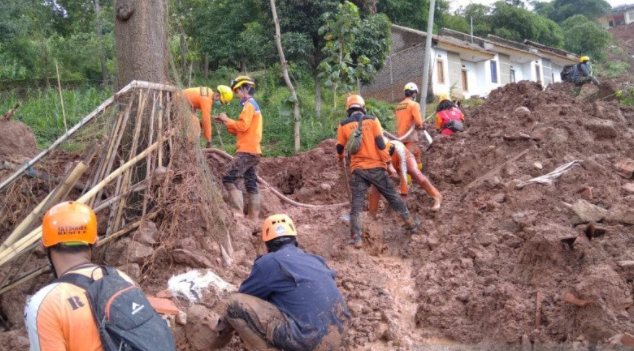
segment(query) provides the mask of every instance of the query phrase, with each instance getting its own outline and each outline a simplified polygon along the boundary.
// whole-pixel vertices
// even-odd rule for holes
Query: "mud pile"
[[[445,201],[438,215],[425,215],[424,235],[413,237],[406,251],[406,256],[419,258],[413,267],[418,293],[417,325],[461,343],[509,344],[523,341],[538,344],[580,341],[596,344],[618,333],[634,331],[633,270],[618,263],[633,259],[634,196],[631,188],[633,180],[620,175],[614,167],[617,162],[634,156],[634,111],[615,102],[575,100],[570,85],[556,84],[543,92],[537,83],[521,82],[493,91],[483,105],[469,111],[466,132],[454,137],[435,136],[432,150],[426,156],[426,168],[432,181],[444,195]],[[553,171],[556,167],[578,160],[580,164],[554,181],[554,185],[530,184],[520,189],[519,183]],[[562,299],[565,293],[590,303],[582,308]],[[427,206],[409,200],[410,208],[419,213]]]
[[[6,161],[11,160],[15,162],[22,162],[24,158],[29,158],[33,156],[37,153],[37,147],[35,137],[30,128],[20,121],[14,120],[7,120],[0,117],[0,161]]]

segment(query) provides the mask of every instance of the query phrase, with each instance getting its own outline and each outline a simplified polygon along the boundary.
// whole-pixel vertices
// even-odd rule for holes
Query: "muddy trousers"
[[[280,335],[279,330],[285,330],[287,319],[279,309],[272,304],[256,297],[245,294],[237,293],[229,296],[226,316],[228,322],[238,334],[243,341],[245,348],[249,351],[276,351],[297,349],[294,347],[289,347],[284,345],[284,340],[288,340],[291,335]],[[305,351],[338,351],[341,345],[343,337],[335,327],[333,331],[324,336],[321,342],[311,349]]]
[[[390,178],[386,170],[382,168],[374,168],[370,169],[358,169],[353,172],[351,181],[352,199],[350,218],[351,232],[352,239],[360,238],[363,233],[363,223],[361,215],[367,191],[370,186],[374,186],[377,190],[387,201],[389,205],[407,221],[410,215],[405,203],[395,189],[393,182]]]
[[[259,164],[261,155],[237,152],[229,167],[229,169],[222,178],[223,185],[231,184],[235,185],[238,177],[243,177],[246,190],[251,194],[258,194],[257,177],[257,165]]]

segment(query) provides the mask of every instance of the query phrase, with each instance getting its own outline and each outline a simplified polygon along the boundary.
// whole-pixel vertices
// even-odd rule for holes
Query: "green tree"
[[[391,23],[387,16],[383,14],[377,14],[369,16],[361,21],[356,31],[356,34],[352,49],[352,60],[356,62],[362,57],[370,58],[369,65],[366,66],[366,73],[361,80],[364,83],[369,83],[378,70],[381,70],[384,66],[390,51],[391,43]]]
[[[594,59],[600,60],[605,58],[605,50],[610,41],[610,33],[602,29],[598,25],[582,15],[575,15],[562,22],[561,27],[563,28],[565,40],[565,49],[581,55],[586,55],[590,56]]]
[[[556,22],[561,23],[567,19],[576,15],[583,15],[589,19],[594,20],[609,13],[611,9],[611,5],[606,0],[554,0],[551,2],[534,2],[533,4],[536,13],[546,16]]]
[[[325,80],[324,84],[328,87],[332,87],[334,93],[333,108],[336,108],[337,96],[338,89],[341,88],[346,92],[352,90],[352,87],[358,79],[367,79],[372,71],[370,67],[370,59],[364,55],[359,56],[353,61],[353,49],[361,22],[358,7],[347,0],[345,3],[339,5],[337,13],[326,13],[322,16],[324,20],[325,24],[320,28],[319,32],[324,38],[326,42],[324,49],[325,59],[319,64],[320,74]]]

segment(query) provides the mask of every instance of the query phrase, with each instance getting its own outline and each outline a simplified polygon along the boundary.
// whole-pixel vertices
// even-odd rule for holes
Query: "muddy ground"
[[[535,83],[522,82],[494,91],[482,106],[467,110],[467,132],[451,137],[436,135],[431,124],[426,127],[434,137],[433,146],[424,153],[424,170],[445,198],[440,213],[430,212],[432,200],[416,185],[406,200],[410,209],[424,222],[419,234],[408,236],[397,216],[382,207],[378,222],[366,217],[364,248],[358,251],[348,246],[349,228],[344,218],[347,206],[312,209],[293,207],[279,201],[268,189],[262,189],[262,217],[285,211],[296,221],[301,248],[323,256],[337,273],[337,279],[353,316],[345,350],[423,350],[425,345],[453,345],[454,349],[464,349],[465,345],[480,345],[480,349],[509,349],[512,345],[527,350],[544,345],[562,345],[563,349],[590,350],[620,332],[634,333],[634,269],[622,262],[634,260],[634,181],[619,173],[614,165],[626,158],[634,159],[634,109],[611,101],[584,102],[583,97],[592,96],[592,87],[583,88],[582,98],[574,99],[570,85],[556,84],[544,91]],[[116,246],[104,261],[133,272],[150,294],[165,289],[168,277],[192,268],[210,268],[230,283],[238,285],[248,274],[258,249],[257,223],[251,223],[224,210],[224,218],[234,246],[234,265],[223,268],[219,245],[206,234],[210,231],[193,213],[181,223],[182,231],[168,236],[159,217],[156,231],[134,234]],[[347,201],[344,179],[337,165],[333,140],[326,140],[311,151],[289,158],[262,159],[259,172],[262,177],[294,200],[312,204],[328,205]],[[26,296],[48,280],[43,276],[35,286],[5,294],[1,299],[5,330],[0,337],[13,350],[26,349],[20,311]],[[206,293],[202,308],[189,306],[183,299],[176,302],[191,315],[186,325],[174,326],[180,350],[206,350],[208,335],[197,328],[196,319],[221,305],[215,292]],[[576,166],[549,185],[529,184],[519,189],[518,184],[576,160]],[[217,183],[227,161],[211,155],[207,160]],[[564,294],[584,301],[584,308],[564,300]],[[224,350],[242,350],[236,339]],[[162,243],[153,244],[148,236]]]

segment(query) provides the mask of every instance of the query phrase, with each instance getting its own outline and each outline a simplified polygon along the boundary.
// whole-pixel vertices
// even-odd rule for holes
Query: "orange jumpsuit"
[[[263,129],[263,120],[259,106],[253,98],[249,97],[241,102],[243,109],[238,119],[239,120],[229,120],[226,125],[227,131],[231,134],[236,135],[237,139],[236,153],[261,154],[261,144]]]
[[[195,109],[201,111],[202,115],[202,126],[204,137],[210,143],[212,139],[212,130],[211,115],[213,103],[213,93],[212,89],[205,87],[197,87],[195,88],[190,88],[183,90],[183,94],[190,105]]]
[[[405,134],[414,124],[417,129],[422,129],[423,125],[423,121],[421,116],[420,105],[410,97],[408,97],[396,106],[395,112],[397,125],[397,136],[400,137]],[[406,139],[401,142],[410,150],[415,157],[416,161],[421,169],[422,161],[422,152],[418,144],[419,138],[418,133],[414,132]]]
[[[25,325],[27,330],[32,351],[101,351],[102,347],[99,334],[85,291],[81,288],[69,283],[57,282],[45,286],[28,300],[25,310]],[[102,278],[102,270],[94,265],[84,268],[77,269],[70,272],[98,279]],[[119,271],[121,277],[132,283],[131,278]]]

